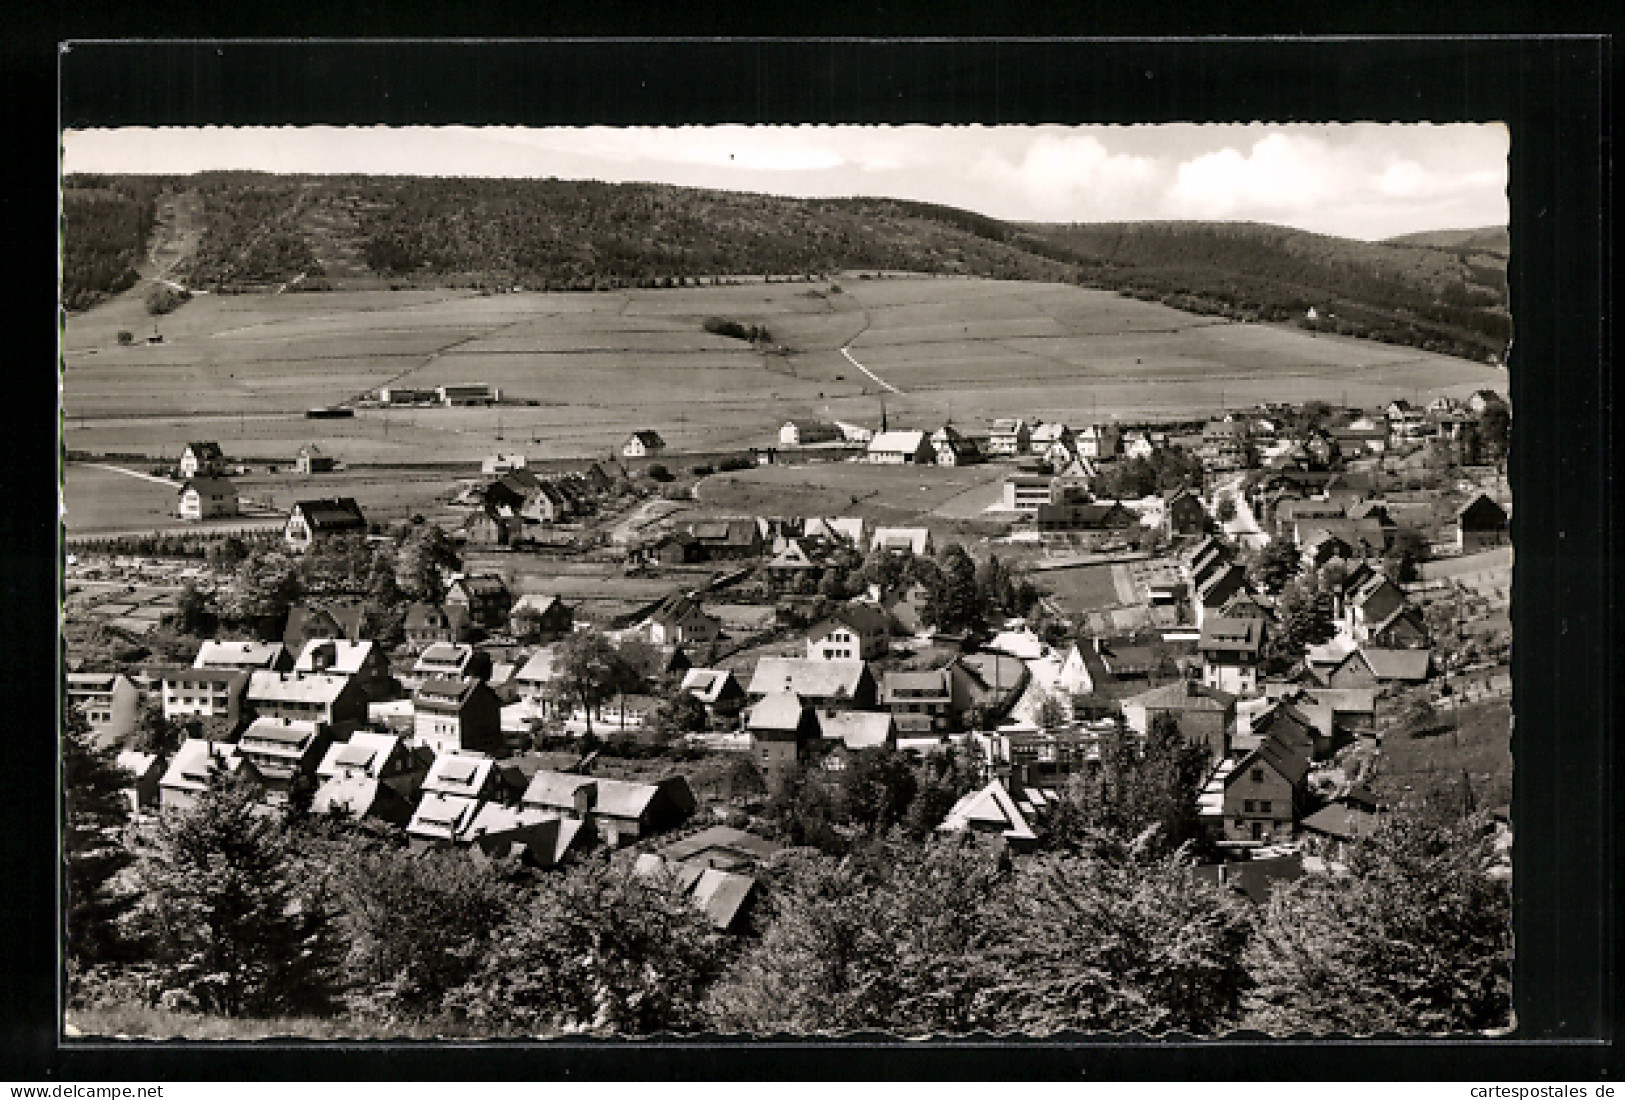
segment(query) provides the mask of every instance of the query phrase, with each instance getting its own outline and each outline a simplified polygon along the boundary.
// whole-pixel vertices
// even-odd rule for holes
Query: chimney
[[[572,794],[573,804],[573,815],[578,818],[585,818],[587,814],[591,812],[596,802],[596,783],[585,783],[576,787]]]

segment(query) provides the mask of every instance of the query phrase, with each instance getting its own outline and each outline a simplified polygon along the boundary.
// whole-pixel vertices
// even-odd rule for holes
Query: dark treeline
[[[81,310],[134,285],[138,278],[136,266],[149,238],[155,216],[155,200],[162,184],[139,176],[114,178],[75,176],[62,191],[63,235],[62,274],[62,304],[68,310]]]

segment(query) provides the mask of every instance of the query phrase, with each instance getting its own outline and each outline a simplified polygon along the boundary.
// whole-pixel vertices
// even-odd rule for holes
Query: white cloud
[[[1311,137],[1274,133],[1259,140],[1245,156],[1232,147],[1195,157],[1179,165],[1167,201],[1185,217],[1209,218],[1250,217],[1262,211],[1308,211],[1324,206],[1341,184],[1346,166],[1324,141]]]
[[[1099,139],[1091,135],[1060,137],[1045,135],[1032,139],[1018,165],[1002,154],[989,151],[973,162],[968,171],[975,177],[1009,193],[1009,201],[1022,203],[1031,218],[1079,220],[1112,218],[1131,210],[1160,176],[1155,158],[1111,152]]]

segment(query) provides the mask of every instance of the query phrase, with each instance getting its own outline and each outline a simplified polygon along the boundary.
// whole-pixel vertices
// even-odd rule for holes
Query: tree
[[[992,554],[976,569],[975,580],[978,600],[984,614],[987,618],[1000,613],[1005,615],[1016,614],[1017,595],[1014,581],[1008,569],[996,554]]]
[[[1220,497],[1215,507],[1214,518],[1221,524],[1235,521],[1237,514],[1237,506],[1234,497],[1228,493]]]
[[[1505,461],[1510,449],[1510,411],[1504,403],[1497,402],[1486,405],[1479,417],[1476,430],[1483,459],[1487,462],[1500,464]]]
[[[662,702],[656,716],[656,729],[665,738],[681,738],[692,733],[703,733],[707,727],[708,715],[704,704],[690,692],[678,689]]]
[[[1428,559],[1429,553],[1427,540],[1415,527],[1401,526],[1394,531],[1384,555],[1385,570],[1396,583],[1403,584],[1416,580],[1418,573],[1417,566]]]
[[[181,588],[173,615],[176,626],[182,633],[205,636],[212,634],[216,625],[205,595],[189,580]]]
[[[180,726],[165,717],[161,705],[148,699],[141,706],[131,740],[131,749],[168,758],[183,740],[183,732]]]
[[[585,713],[586,733],[592,735],[592,716],[595,710],[622,690],[627,680],[627,669],[619,652],[601,633],[591,630],[573,632],[560,642],[554,652],[554,688],[563,704],[580,704]]]
[[[146,887],[147,921],[157,948],[160,972],[170,984],[188,990],[209,1010],[229,1016],[319,1012],[331,1008],[338,959],[329,906],[320,886],[311,884],[275,820],[257,811],[255,788],[216,764],[192,808],[161,818],[154,851],[142,860],[141,875]]]
[[[1243,903],[1221,888],[1196,881],[1182,852],[1158,857],[1131,851],[1123,859],[1043,856],[1020,869],[1012,894],[1017,939],[995,954],[1005,979],[988,995],[1003,1029],[1046,1035],[1060,1030],[1216,1033],[1237,1022],[1250,977],[1241,959],[1249,938],[1250,920]]]
[[[474,976],[446,999],[448,1006],[489,1027],[513,1029],[529,1034],[555,1030],[634,1035],[695,1027],[700,1022],[703,993],[722,968],[724,946],[703,914],[669,875],[642,877],[626,862],[613,867],[596,859],[544,880],[517,913],[491,937]]]
[[[519,899],[515,889],[459,852],[410,853],[405,850],[350,840],[340,849],[335,884],[341,922],[350,945],[345,970],[363,1006],[392,1013],[437,1013],[446,993],[463,985],[478,971],[487,937],[505,924]]]
[[[1265,648],[1266,656],[1273,668],[1284,668],[1303,657],[1309,647],[1325,643],[1336,634],[1330,594],[1320,589],[1313,578],[1300,578],[1287,586],[1282,592],[1277,606],[1279,625],[1266,633]]]
[[[895,553],[883,547],[878,547],[871,551],[862,566],[862,575],[864,580],[878,589],[882,597],[889,596],[902,588],[910,573],[912,555]]]
[[[304,594],[297,561],[282,553],[273,551],[256,551],[241,563],[222,609],[227,617],[252,626],[261,638],[269,639],[280,637],[289,607]]]
[[[396,555],[396,578],[399,589],[409,598],[438,604],[443,598],[446,590],[445,573],[461,569],[461,560],[445,531],[436,524],[423,524],[413,528],[402,541]]]
[[[983,611],[976,584],[976,567],[968,554],[958,543],[949,543],[940,556],[940,570],[935,584],[929,586],[927,599],[922,611],[922,619],[939,630],[947,632],[976,630],[983,624]]]
[[[839,774],[838,806],[846,820],[872,834],[883,834],[902,820],[918,789],[918,782],[913,770],[903,755],[889,748],[879,747],[859,751]]]
[[[1245,956],[1255,986],[1247,996],[1247,1025],[1273,1033],[1345,1031],[1359,1036],[1388,1031],[1408,1033],[1473,1032],[1508,1025],[1511,1011],[1511,899],[1508,884],[1489,873],[1496,860],[1487,821],[1481,816],[1446,821],[1402,811],[1389,815],[1372,836],[1352,841],[1343,858],[1348,874],[1305,876],[1272,895]]]
[[[1053,692],[1044,692],[1038,700],[1034,720],[1045,731],[1052,732],[1065,726],[1070,720],[1070,710],[1065,701]]]
[[[1277,539],[1271,541],[1259,550],[1247,569],[1248,580],[1259,589],[1271,595],[1279,594],[1287,583],[1300,574],[1303,559],[1296,547],[1287,539]]]
[[[65,818],[62,839],[66,869],[65,880],[66,949],[70,958],[81,963],[105,962],[118,957],[127,945],[118,922],[134,903],[134,896],[118,887],[115,880],[134,860],[120,837],[130,811],[126,789],[132,778],[116,764],[112,751],[96,748],[84,717],[69,707],[63,719],[62,750]]]

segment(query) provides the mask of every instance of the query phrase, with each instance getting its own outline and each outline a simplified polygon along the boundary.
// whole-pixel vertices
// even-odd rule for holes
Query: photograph
[[[1511,129],[1488,122],[570,126],[85,126],[60,134],[63,1040],[458,1040],[677,1037],[1235,1036],[1508,1036],[1514,1028],[1512,661]]]

